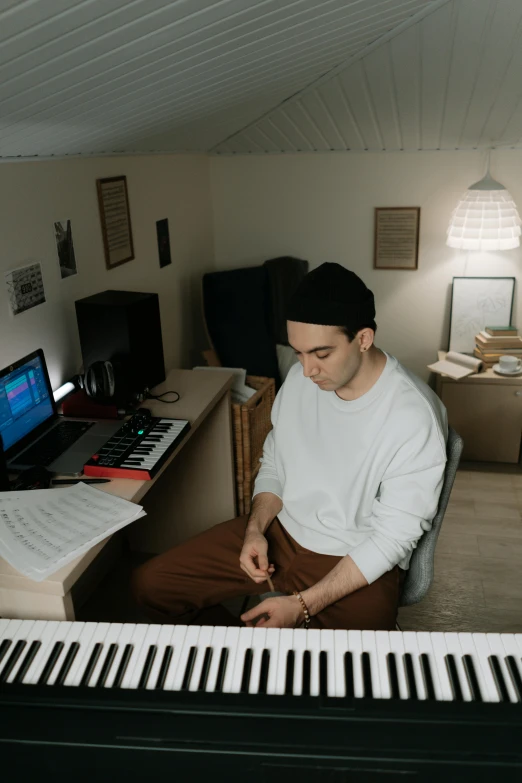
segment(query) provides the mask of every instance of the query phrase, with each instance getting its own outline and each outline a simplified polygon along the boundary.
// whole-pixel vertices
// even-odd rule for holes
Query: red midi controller
[[[95,477],[122,478],[150,480],[156,475],[190,429],[190,424],[187,420],[152,417],[148,409],[139,409],[104,445],[84,466],[84,475]]]

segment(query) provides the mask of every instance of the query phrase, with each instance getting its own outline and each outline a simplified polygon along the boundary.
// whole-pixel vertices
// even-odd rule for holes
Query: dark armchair
[[[263,265],[204,274],[202,283],[204,316],[209,340],[222,366],[246,368],[248,375],[270,377],[275,379],[277,390],[281,384],[276,348],[277,344],[288,345],[285,312],[287,302],[293,291],[308,270],[308,262],[291,257],[280,257],[266,261]]]

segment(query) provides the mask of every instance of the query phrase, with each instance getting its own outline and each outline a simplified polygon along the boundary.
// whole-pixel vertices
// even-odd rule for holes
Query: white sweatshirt
[[[268,491],[282,498],[283,507],[278,517],[282,525],[301,546],[318,553],[339,556],[349,554],[370,584],[396,565],[407,569],[412,552],[423,532],[429,530],[436,513],[444,476],[448,427],[446,409],[435,393],[386,351],[387,362],[380,377],[368,392],[354,401],[344,401],[333,391],[324,391],[303,375],[300,363],[292,367],[275,400],[272,412],[273,428],[265,440],[261,467],[255,482],[253,495]]]

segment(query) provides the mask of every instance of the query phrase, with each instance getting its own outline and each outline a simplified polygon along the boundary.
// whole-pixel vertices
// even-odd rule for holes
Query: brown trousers
[[[136,601],[154,621],[209,625],[242,625],[241,621],[219,604],[223,601],[242,596],[262,594],[269,591],[268,583],[256,584],[240,569],[239,560],[248,519],[245,515],[220,524],[151,559],[133,573],[132,588]],[[313,617],[310,628],[393,630],[395,626],[400,588],[403,572],[396,567],[371,584],[345,597]],[[315,584],[330,571],[342,558],[314,553],[300,546],[287,532],[276,518],[266,532],[269,562],[274,564],[275,570],[272,580],[277,591],[290,594],[295,590],[301,591]]]

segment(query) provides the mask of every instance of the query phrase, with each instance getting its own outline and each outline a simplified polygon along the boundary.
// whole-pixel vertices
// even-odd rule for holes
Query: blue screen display
[[[4,450],[8,449],[46,420],[53,416],[53,407],[40,357],[37,356],[16,369],[0,378],[0,433],[2,437]]]

